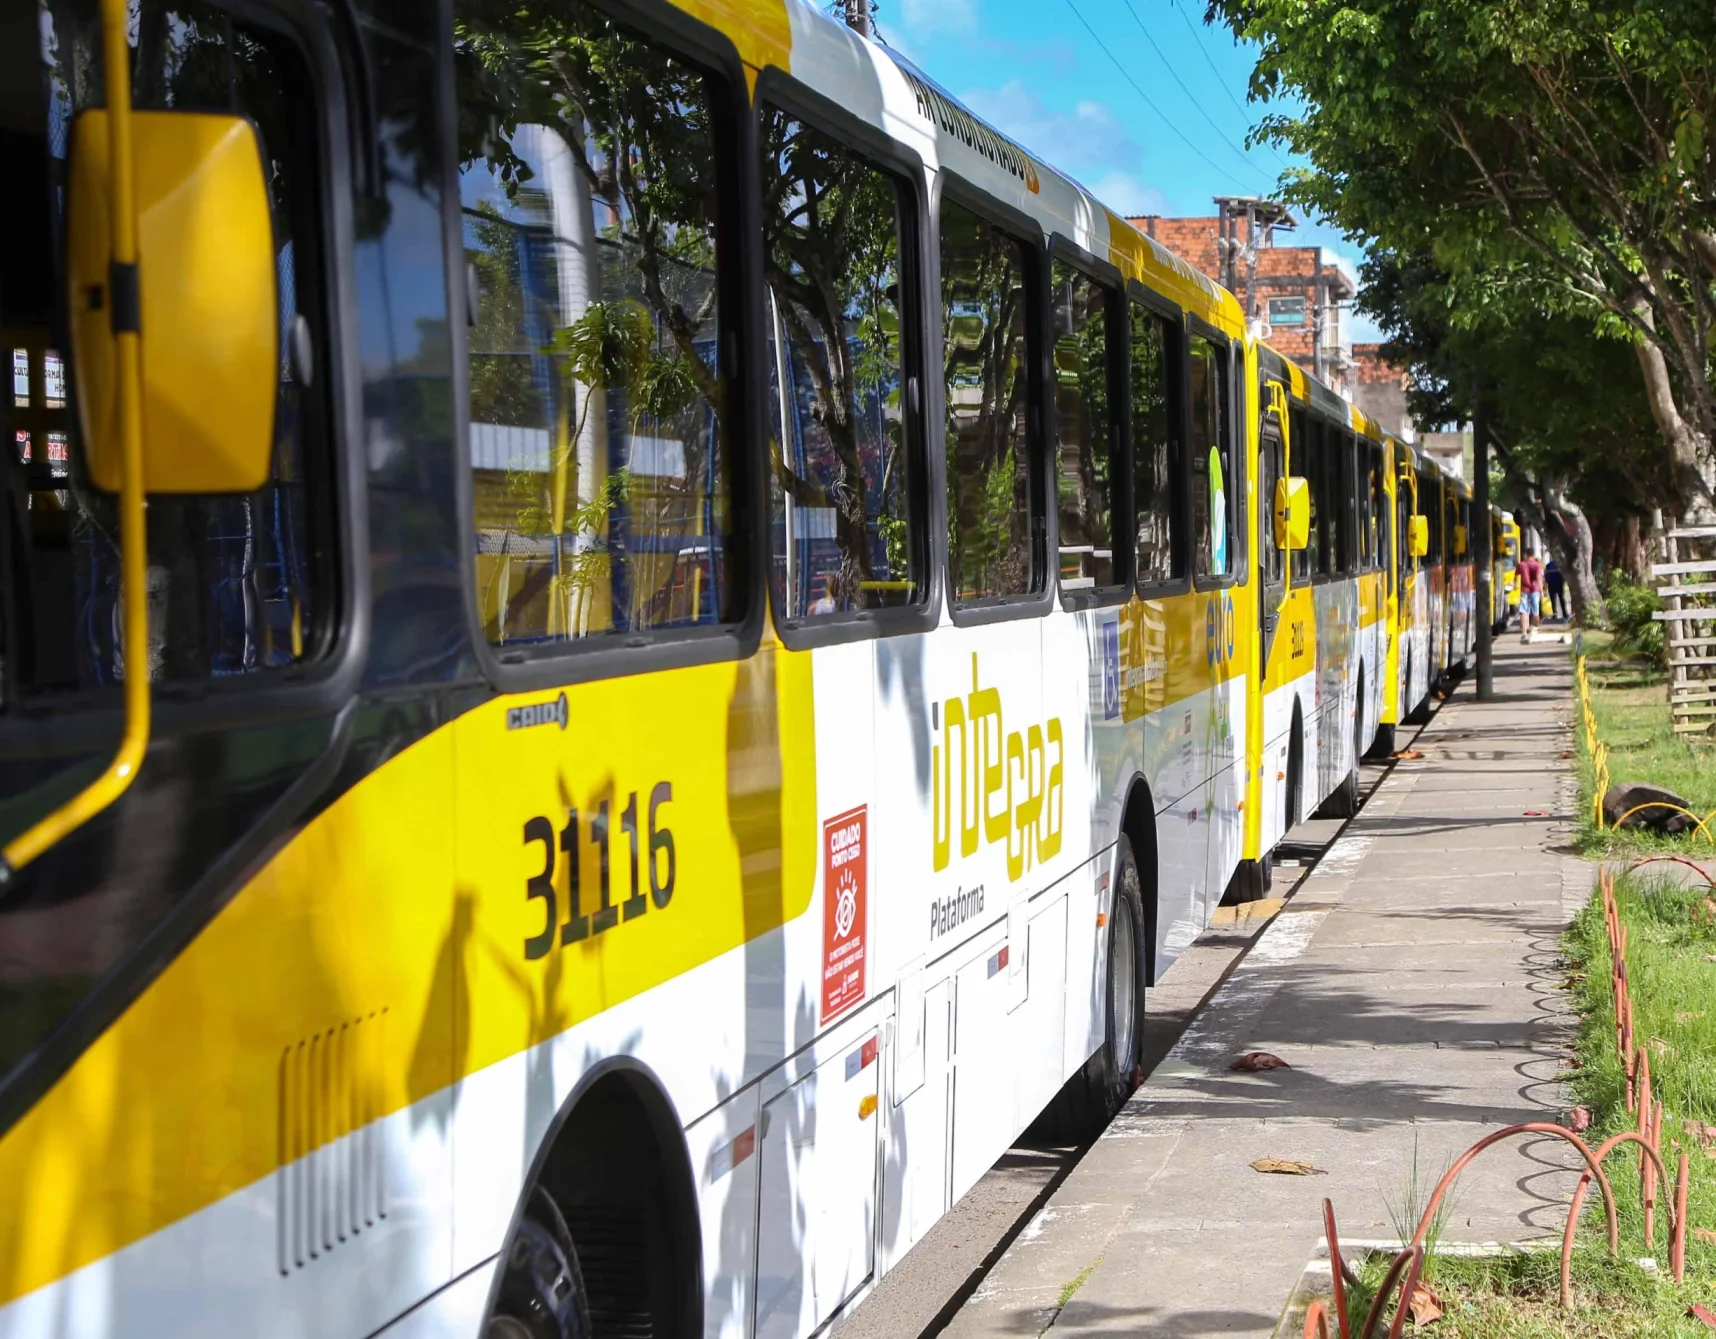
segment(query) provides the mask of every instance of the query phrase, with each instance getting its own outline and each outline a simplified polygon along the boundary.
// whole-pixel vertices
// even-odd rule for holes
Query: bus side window
[[[1340,504],[1340,570],[1345,573],[1356,573],[1363,562],[1363,554],[1359,549],[1359,517],[1357,479],[1357,445],[1351,430],[1343,427],[1334,435],[1340,445],[1340,475],[1337,480],[1338,496]]]
[[[461,80],[461,124],[486,128],[462,144],[461,197],[465,253],[478,287],[469,357],[474,570],[479,618],[489,644],[524,650],[595,647],[649,634],[674,634],[732,621],[744,602],[736,587],[734,367],[720,352],[739,305],[727,289],[730,180],[720,165],[729,127],[717,78],[590,8],[572,5],[560,16],[556,55],[521,44],[512,19],[463,15],[455,57],[471,76]]]
[[[1301,409],[1291,408],[1289,412],[1290,432],[1290,470],[1293,475],[1306,480],[1309,511],[1309,522],[1306,547],[1291,554],[1292,576],[1296,584],[1321,573],[1321,530],[1319,468],[1321,454],[1316,436],[1315,421]]]
[[[1025,244],[955,200],[944,199],[941,210],[941,298],[944,346],[949,595],[956,605],[993,601],[1042,590],[1044,575],[1034,557],[1032,520],[1042,503],[1031,484],[1033,448],[1030,429],[1029,383],[1030,347],[1029,254]]]
[[[1195,334],[1189,340],[1190,431],[1189,454],[1191,472],[1193,531],[1198,578],[1222,578],[1236,570],[1234,493],[1238,482],[1231,447],[1231,398],[1229,392],[1229,351],[1226,345]]]
[[[1056,505],[1058,510],[1060,583],[1063,590],[1110,591],[1124,582],[1126,567],[1116,497],[1118,436],[1113,389],[1120,294],[1058,258],[1052,264],[1053,392],[1057,434]]]
[[[1258,492],[1260,563],[1263,580],[1270,585],[1279,585],[1283,576],[1283,551],[1276,545],[1273,518],[1276,481],[1283,477],[1282,445],[1278,432],[1264,432],[1260,436]],[[1265,406],[1261,421],[1266,425],[1274,423],[1273,416],[1267,413],[1268,395],[1268,382],[1259,385],[1259,404]]]
[[[916,426],[906,402],[905,323],[916,309],[903,289],[902,183],[838,141],[783,111],[765,105],[761,119],[764,251],[770,390],[771,578],[776,607],[785,619],[897,607],[922,602],[920,498],[912,442]]]
[[[319,183],[320,99],[301,51],[271,28],[249,25],[195,0],[145,0],[134,14],[133,105],[144,109],[193,108],[243,115],[255,126],[269,188],[279,287],[279,360],[272,469],[266,482],[252,494],[151,496],[147,504],[149,645],[138,657],[151,680],[172,684],[266,675],[319,659],[332,644],[338,603],[326,296]],[[49,0],[27,26],[35,40],[5,47],[0,76],[12,90],[41,89],[43,96],[12,99],[19,112],[1,136],[9,183],[9,244],[0,255],[0,329],[13,366],[13,392],[0,406],[0,707],[43,693],[97,690],[121,683],[128,671],[120,639],[118,497],[98,491],[89,479],[75,406],[75,371],[64,358],[64,206],[70,121],[102,101],[100,29],[87,2]],[[293,345],[310,357],[304,364],[290,356]]]
[[[1178,331],[1169,321],[1137,302],[1130,303],[1129,375],[1131,411],[1135,577],[1140,589],[1184,577],[1184,563],[1176,551],[1175,539],[1178,490],[1176,482],[1183,454],[1178,438],[1177,381],[1174,353]]]
[[[1373,558],[1378,569],[1389,569],[1390,538],[1391,529],[1384,475],[1385,448],[1372,446],[1369,455],[1368,484],[1373,522]],[[1392,574],[1385,584],[1389,591],[1394,590]]]

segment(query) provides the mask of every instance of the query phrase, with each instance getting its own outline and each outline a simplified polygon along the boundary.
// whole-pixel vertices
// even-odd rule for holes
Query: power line
[[[1226,168],[1217,164],[1166,116],[1126,69],[1071,0],[1066,0],[1067,6],[1126,81],[1169,130],[1173,132],[1194,154],[1222,176],[1245,189],[1248,184]]]
[[[1214,77],[1216,84],[1235,108],[1250,123],[1251,114],[1234,95],[1203,43],[1201,30],[1185,11],[1179,0],[1170,0],[1171,5],[1192,34],[1195,46]],[[1285,168],[1292,166],[1266,141],[1262,146]]]
[[[1121,0],[1130,16],[1175,83],[1190,100],[1200,115],[1228,148],[1236,153],[1247,166],[1255,170],[1256,166],[1243,148],[1235,144],[1209,114],[1199,97],[1182,80],[1134,9],[1131,0]]]

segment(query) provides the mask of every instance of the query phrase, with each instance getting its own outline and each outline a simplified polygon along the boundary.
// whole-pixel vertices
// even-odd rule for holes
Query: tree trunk
[[[1624,543],[1623,566],[1633,581],[1643,584],[1647,578],[1647,559],[1641,531],[1641,522],[1638,514],[1628,515],[1626,521]]]
[[[1716,492],[1710,472],[1710,441],[1680,413],[1675,397],[1675,390],[1663,352],[1654,344],[1640,338],[1633,346],[1642,372],[1648,406],[1668,449],[1671,477],[1689,522],[1706,523],[1716,512]],[[1634,305],[1635,313],[1648,328],[1655,330],[1654,314],[1647,300],[1640,298]]]
[[[1589,521],[1578,507],[1568,501],[1557,486],[1543,485],[1544,537],[1562,573],[1570,603],[1573,623],[1581,627],[1596,626],[1601,606],[1601,597],[1593,570],[1594,541]]]

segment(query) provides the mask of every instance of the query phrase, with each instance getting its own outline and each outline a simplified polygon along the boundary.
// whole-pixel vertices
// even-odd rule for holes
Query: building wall
[[[1381,355],[1381,346],[1375,343],[1353,344],[1353,367],[1351,390],[1353,402],[1387,431],[1408,442],[1416,438],[1416,426],[1408,413],[1406,399],[1408,379],[1405,370],[1385,361]]]
[[[1224,264],[1221,248],[1221,217],[1177,218],[1142,216],[1128,220],[1197,269],[1234,291],[1250,321],[1268,323],[1268,341],[1273,348],[1342,393],[1351,393],[1350,355],[1345,312],[1338,306],[1355,296],[1351,283],[1338,267],[1323,262],[1322,248],[1273,245],[1274,229],[1256,255],[1255,272],[1241,255],[1230,268]],[[1247,217],[1239,215],[1232,222],[1241,248],[1250,242]],[[1315,345],[1321,304],[1324,356],[1319,364]],[[1296,305],[1301,319],[1296,324],[1284,319]]]

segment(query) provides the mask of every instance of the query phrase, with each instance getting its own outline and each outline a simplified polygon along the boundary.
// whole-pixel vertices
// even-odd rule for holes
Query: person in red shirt
[[[1540,624],[1542,595],[1544,587],[1544,567],[1533,550],[1527,549],[1517,568],[1520,595],[1521,643],[1529,643],[1532,639],[1532,632]]]

